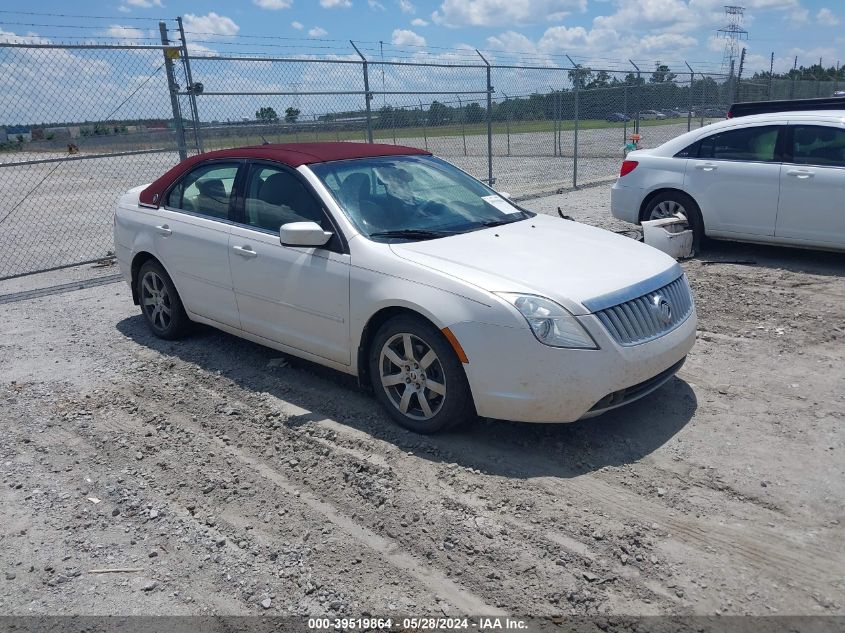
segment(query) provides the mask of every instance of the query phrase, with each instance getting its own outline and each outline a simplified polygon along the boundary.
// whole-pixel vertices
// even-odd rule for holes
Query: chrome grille
[[[619,344],[626,346],[636,345],[659,337],[676,328],[689,316],[693,308],[693,301],[686,277],[683,275],[674,281],[658,289],[631,300],[594,312],[605,327]],[[667,320],[665,313],[661,319],[660,311],[657,306],[662,296],[669,303],[671,310]]]

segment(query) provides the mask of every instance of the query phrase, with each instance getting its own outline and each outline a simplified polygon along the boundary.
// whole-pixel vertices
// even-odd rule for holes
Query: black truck
[[[756,114],[790,111],[823,110],[845,110],[845,93],[837,93],[833,97],[802,99],[748,102],[740,102],[732,104],[727,113],[727,119]]]

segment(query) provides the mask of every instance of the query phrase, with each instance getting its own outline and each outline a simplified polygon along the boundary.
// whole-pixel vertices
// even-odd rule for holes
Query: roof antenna
[[[263,145],[268,145],[271,143],[262,135],[261,134],[262,144]]]

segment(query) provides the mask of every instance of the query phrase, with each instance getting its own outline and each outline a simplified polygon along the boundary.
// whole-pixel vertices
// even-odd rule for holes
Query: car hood
[[[656,289],[680,275],[682,271],[675,260],[658,250],[629,238],[573,221],[540,215],[523,221],[434,240],[391,244],[391,250],[400,257],[459,279],[488,291],[520,292],[545,296],[565,306],[574,314],[585,314],[600,308],[605,304],[618,303]]]

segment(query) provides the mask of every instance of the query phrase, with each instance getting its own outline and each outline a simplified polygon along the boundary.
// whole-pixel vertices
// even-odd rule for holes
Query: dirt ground
[[[601,417],[572,424],[530,425],[477,419],[448,434],[424,438],[397,428],[353,379],[202,326],[182,342],[164,342],[150,336],[126,286],[116,283],[0,304],[0,411],[0,614],[462,614],[845,614],[845,344],[845,255],[723,243],[683,264],[694,290],[700,322],[699,340],[679,376],[645,399]],[[625,227],[609,219],[607,186],[530,202],[531,208],[555,214],[557,205],[577,219],[617,230]]]

